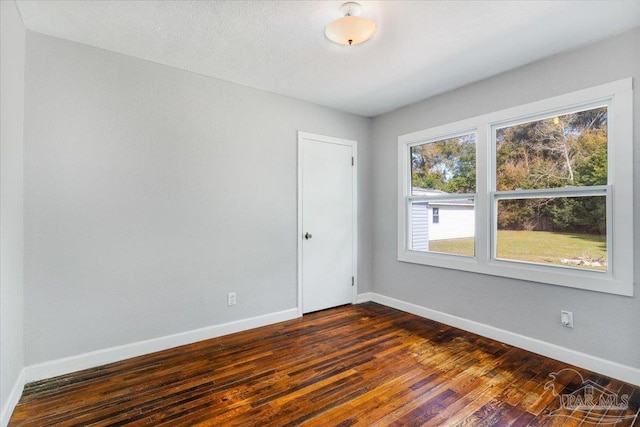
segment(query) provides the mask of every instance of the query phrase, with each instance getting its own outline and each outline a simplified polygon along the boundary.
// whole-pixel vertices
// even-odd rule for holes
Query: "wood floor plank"
[[[301,318],[163,351],[26,385],[22,397],[11,418],[9,426],[194,426],[511,426],[515,427],[611,425],[609,417],[622,416],[616,427],[634,426],[640,410],[640,388],[457,329],[374,303],[366,303],[308,314]],[[628,400],[627,407],[570,412],[560,406],[560,396],[580,391],[586,380]],[[560,372],[552,388],[544,388],[553,372]]]

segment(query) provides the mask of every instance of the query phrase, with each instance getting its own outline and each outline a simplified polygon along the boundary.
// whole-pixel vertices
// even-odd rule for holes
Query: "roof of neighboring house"
[[[430,205],[443,206],[463,206],[474,207],[474,200],[471,198],[467,199],[440,199],[427,201]],[[412,196],[439,196],[451,194],[441,190],[433,189],[428,189],[417,187],[412,187]]]

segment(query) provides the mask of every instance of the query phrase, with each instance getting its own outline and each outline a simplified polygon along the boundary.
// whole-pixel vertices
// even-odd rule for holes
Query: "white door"
[[[327,137],[299,132],[299,206],[300,210],[299,219],[300,264],[299,287],[302,297],[298,299],[303,313],[311,312],[354,302],[355,288],[355,170],[354,162],[355,152],[355,141]]]

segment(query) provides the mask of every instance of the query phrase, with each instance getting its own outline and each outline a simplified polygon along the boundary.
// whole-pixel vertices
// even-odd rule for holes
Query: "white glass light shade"
[[[327,38],[336,43],[344,45],[355,45],[366,41],[372,37],[376,31],[376,24],[371,20],[357,16],[346,16],[331,23],[326,27],[325,34]]]

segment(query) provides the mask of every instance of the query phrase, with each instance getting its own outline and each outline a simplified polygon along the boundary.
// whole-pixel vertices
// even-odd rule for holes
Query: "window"
[[[608,271],[609,262],[606,220],[606,208],[611,198],[607,193],[608,175],[608,106],[590,107],[516,124],[496,125],[492,126],[492,144],[495,153],[494,198],[497,203],[496,215],[495,252],[496,259]]]
[[[445,138],[423,141],[409,146],[411,175],[410,216],[410,249],[416,251],[441,253],[462,256],[473,256],[475,241],[475,209],[474,205],[476,182],[476,133],[462,133],[457,135],[450,135]]]
[[[630,208],[633,203],[633,162],[631,78],[399,137],[398,260],[625,295],[633,295],[633,217]]]

